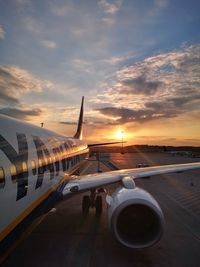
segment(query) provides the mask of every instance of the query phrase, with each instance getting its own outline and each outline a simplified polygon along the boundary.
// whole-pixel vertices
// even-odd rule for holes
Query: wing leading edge
[[[134,179],[137,179],[149,176],[159,175],[163,174],[183,172],[184,171],[196,169],[200,168],[200,162],[195,163],[177,164],[172,165],[156,166],[137,169],[136,168],[130,169],[126,169],[120,170],[101,173],[98,173],[80,176],[75,176],[73,180],[70,180],[68,184],[64,187],[63,192],[62,191],[63,196],[67,195],[71,193],[77,193],[82,191],[86,191],[91,189],[100,187],[119,182],[126,176],[130,176]]]

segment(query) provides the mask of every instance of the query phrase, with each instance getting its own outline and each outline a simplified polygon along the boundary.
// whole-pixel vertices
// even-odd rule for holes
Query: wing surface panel
[[[176,164],[172,165],[156,166],[151,167],[127,169],[113,171],[101,173],[90,174],[81,176],[77,176],[66,185],[63,190],[63,196],[67,195],[71,193],[75,193],[92,189],[119,182],[123,179],[124,176],[130,176],[134,179],[137,179],[149,176],[159,175],[171,173],[177,173],[189,170],[197,169],[200,168],[200,161],[195,163]]]

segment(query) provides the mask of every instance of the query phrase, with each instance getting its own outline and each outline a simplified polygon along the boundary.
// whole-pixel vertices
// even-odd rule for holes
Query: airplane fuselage
[[[69,138],[55,133],[46,129],[0,115],[0,203],[0,241],[4,239],[11,231],[54,191],[58,189],[61,184],[67,182],[67,174],[69,175],[76,170],[87,156],[89,151],[86,143],[79,139]]]

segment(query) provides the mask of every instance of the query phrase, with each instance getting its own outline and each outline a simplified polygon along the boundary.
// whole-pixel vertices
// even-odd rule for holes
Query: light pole
[[[124,148],[123,143],[124,139],[123,141],[124,137],[124,131],[121,131],[121,137],[122,145],[122,149],[121,154],[124,154]]]

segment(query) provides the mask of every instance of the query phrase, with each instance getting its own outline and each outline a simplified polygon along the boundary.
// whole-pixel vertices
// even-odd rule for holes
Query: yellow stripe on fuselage
[[[33,202],[31,206],[30,206],[21,214],[10,224],[0,233],[0,240],[1,240],[13,230],[18,224],[30,214],[33,209],[37,207],[40,203],[48,197],[50,193],[56,189],[60,184],[64,182],[65,179],[62,179],[59,183],[55,185],[46,192],[39,198],[34,202]]]
[[[0,232],[0,243],[17,225],[21,222],[43,201],[49,196],[51,192],[57,189],[59,185],[60,185],[64,182],[69,179],[69,175],[68,173],[67,177],[61,179],[58,183],[53,186],[46,192],[34,202],[21,214],[17,217],[14,221],[4,228],[4,230]],[[75,171],[80,167],[81,163],[79,163],[76,167],[71,170],[71,174],[72,173]]]

